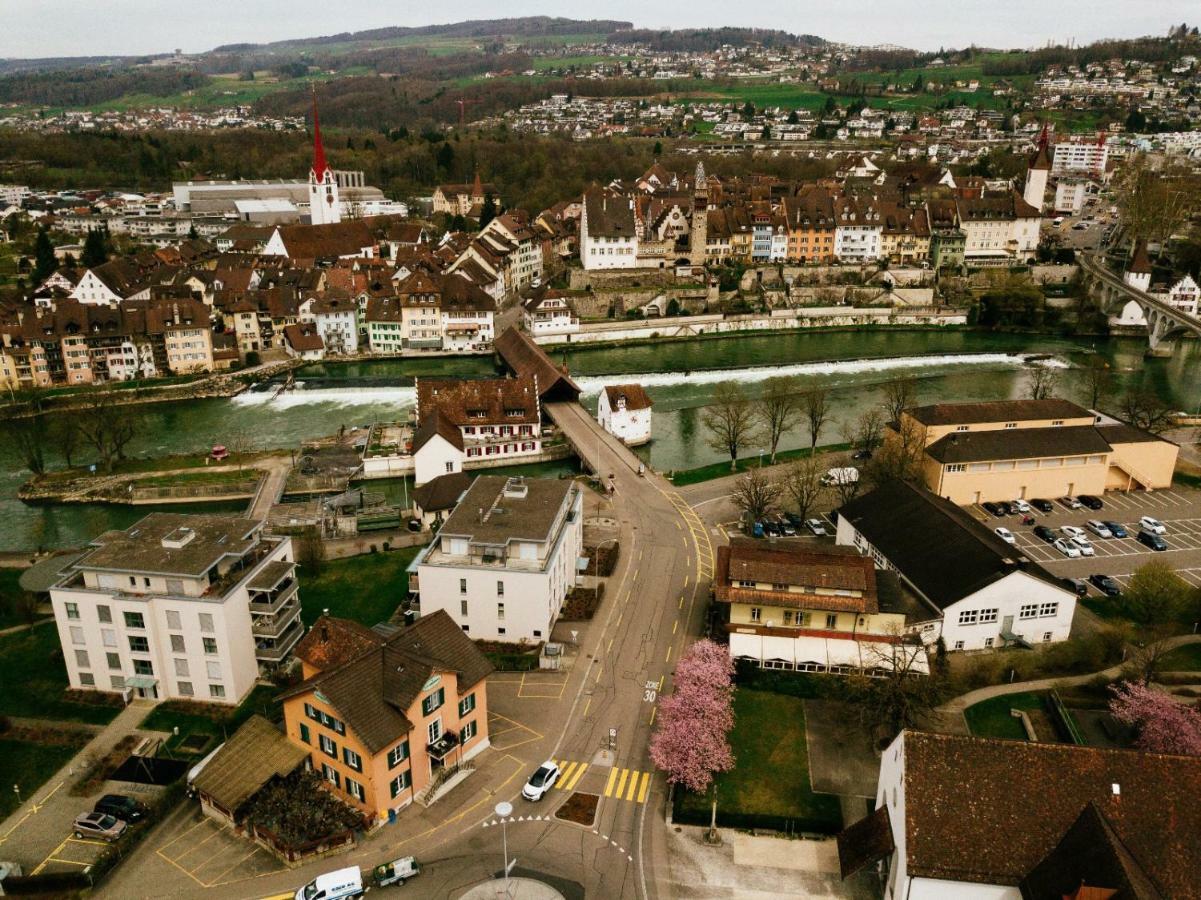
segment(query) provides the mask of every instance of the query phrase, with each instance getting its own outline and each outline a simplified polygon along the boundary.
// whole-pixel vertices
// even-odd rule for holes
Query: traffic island
[[[595,794],[573,793],[569,798],[554,814],[557,819],[588,827],[594,823],[599,800],[599,796]]]

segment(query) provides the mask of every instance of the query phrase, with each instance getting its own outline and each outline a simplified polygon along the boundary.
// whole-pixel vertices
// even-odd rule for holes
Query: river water
[[[722,455],[707,445],[700,415],[717,381],[741,380],[752,393],[763,379],[779,374],[795,375],[802,387],[822,385],[831,391],[831,420],[822,433],[820,443],[841,441],[841,424],[880,400],[880,385],[901,373],[917,376],[920,402],[1021,397],[1032,365],[1050,365],[1063,369],[1059,395],[1087,402],[1074,369],[1095,351],[1108,360],[1116,372],[1116,391],[1135,384],[1149,385],[1174,408],[1195,411],[1201,402],[1201,347],[1183,341],[1172,359],[1143,361],[1144,339],[1084,340],[974,332],[872,331],[761,335],[555,352],[555,361],[565,361],[583,389],[585,405],[593,410],[603,385],[633,381],[644,385],[654,400],[654,442],[638,452],[660,470],[687,468],[717,461]],[[383,360],[309,366],[297,372],[299,388],[273,400],[270,391],[251,391],[231,399],[211,399],[146,406],[140,413],[144,420],[130,454],[205,453],[213,444],[240,441],[254,448],[285,448],[348,426],[401,417],[413,406],[413,378],[453,375],[481,375],[493,372],[491,358]],[[0,443],[0,550],[77,546],[104,529],[126,526],[146,513],[146,509],[103,505],[29,506],[15,499],[16,490],[27,476],[11,444]],[[781,449],[806,445],[808,434],[802,427],[784,438]],[[1052,359],[1028,364],[1024,356],[1047,354]]]

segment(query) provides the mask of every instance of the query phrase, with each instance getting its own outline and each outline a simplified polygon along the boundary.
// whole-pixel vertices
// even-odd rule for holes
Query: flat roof
[[[263,522],[245,517],[162,513],[151,513],[127,529],[105,532],[91,542],[94,548],[76,562],[74,569],[178,575],[200,578],[227,556],[241,557],[258,543]]]
[[[480,476],[473,482],[441,529],[440,536],[464,536],[474,543],[502,546],[514,540],[547,541],[551,536],[551,529],[566,498],[576,487],[571,479],[545,479],[506,478],[502,476]]]

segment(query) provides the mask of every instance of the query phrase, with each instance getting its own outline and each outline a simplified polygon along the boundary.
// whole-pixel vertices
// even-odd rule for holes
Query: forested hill
[[[716,50],[723,46],[743,47],[753,43],[767,47],[819,47],[827,43],[823,38],[812,35],[797,35],[778,30],[730,27],[717,28],[666,30],[633,29],[611,34],[609,40],[615,43],[644,45],[650,49],[671,52],[692,51],[703,52]]]

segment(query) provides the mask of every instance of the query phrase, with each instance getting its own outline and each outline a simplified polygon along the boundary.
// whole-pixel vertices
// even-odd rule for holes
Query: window
[[[959,425],[955,428],[957,432],[965,432],[969,430],[969,425]]]
[[[1043,642],[1048,642],[1052,641],[1052,632],[1044,632],[1042,638]]]
[[[388,752],[387,757],[387,764],[389,769],[394,768],[409,757],[409,744],[407,739],[402,741]]]
[[[120,671],[122,667],[120,656],[118,653],[108,652],[110,653],[106,653],[108,668]]]
[[[473,693],[460,700],[458,708],[460,717],[466,716],[476,708],[476,701]]]
[[[133,662],[133,666],[135,674],[144,675],[154,675],[153,664],[150,660],[135,659]]]
[[[398,774],[390,783],[390,797],[395,798],[404,790],[409,788],[410,784],[410,772],[407,770]]]
[[[761,621],[761,608],[757,607],[750,607],[750,620],[753,622],[757,622]]]
[[[216,639],[206,637],[202,639],[204,652],[207,655],[214,655],[218,653]]]
[[[72,643],[77,644],[85,644],[85,639],[82,627],[80,626],[70,626],[70,631]]]
[[[112,619],[111,608],[107,605],[97,605],[97,612],[99,621],[104,624],[112,624]]]
[[[994,638],[990,637],[985,639],[984,644],[985,648],[992,648],[994,645]]]
[[[1024,604],[1020,606],[1019,613],[1019,619],[1029,619],[1037,617],[1038,604]]]
[[[113,690],[123,690],[125,687],[125,679],[123,675],[110,675],[110,685]]]
[[[441,707],[444,702],[444,688],[440,688],[431,694],[422,701],[422,709],[423,715],[430,715]]]
[[[179,634],[171,634],[170,637],[171,651],[177,653],[184,653],[186,650],[183,635]]]
[[[1017,422],[1008,422],[1010,423],[1005,423],[1004,428],[1007,429],[1013,429],[1017,428]]]
[[[104,646],[115,648],[118,646],[116,632],[111,629],[102,629],[102,639]]]
[[[209,688],[210,697],[215,699],[224,698],[226,694],[224,686],[220,684],[211,684]]]
[[[302,742],[306,744],[311,744],[311,732],[309,726],[303,723],[299,723],[299,737]]]
[[[76,649],[75,652],[76,665],[81,668],[90,668],[89,658],[86,650]]]
[[[1057,615],[1059,604],[1057,600],[1052,602],[1041,603],[1039,607],[1039,617],[1053,617]]]
[[[946,466],[946,471],[949,473],[960,473],[966,471],[966,464],[950,464]]]
[[[339,773],[327,764],[322,763],[322,776],[330,783],[337,787],[341,787],[340,777]]]
[[[1061,426],[1064,424],[1064,420],[1053,420],[1052,423],[1053,426]]]
[[[182,696],[194,696],[194,691],[192,683],[188,681],[180,681],[178,684],[178,693]]]
[[[504,585],[503,581],[499,580],[497,582],[497,597],[504,597]]]
[[[497,619],[503,621],[505,618],[505,607],[504,603],[497,603]]]
[[[214,661],[208,661],[206,664],[207,675],[210,680],[217,680],[222,677],[221,666],[220,662]]]
[[[128,638],[131,652],[144,653],[149,653],[149,648],[148,639],[143,636],[132,635]]]
[[[364,791],[361,785],[348,777],[345,782],[346,784],[346,791],[354,798],[361,802],[364,801]]]
[[[173,594],[182,594],[184,589],[182,579],[166,579],[166,592]]]
[[[955,641],[953,649],[956,650],[964,650],[964,641],[962,640]]]
[[[979,614],[977,610],[960,611],[958,623],[960,625],[973,625],[977,623]]]
[[[141,612],[123,612],[125,626],[128,628],[141,629],[145,628],[144,618]]]
[[[319,745],[321,750],[327,755],[335,759],[337,758],[337,745],[331,738],[325,735],[319,735]]]
[[[77,603],[69,602],[65,604],[65,610],[67,618],[73,620],[78,620],[80,617]]]
[[[477,732],[477,723],[473,720],[460,729],[460,743],[464,744],[475,736]]]
[[[175,675],[179,677],[189,677],[190,675],[188,660],[180,658],[173,659]]]
[[[206,613],[199,613],[199,623],[201,631],[211,633],[214,631],[214,624],[212,614]]]
[[[468,604],[465,599],[460,601],[460,606],[461,616],[466,617],[468,616]]]
[[[86,686],[95,686],[95,680],[93,674],[86,672],[80,672],[79,675],[81,685]]]
[[[826,622],[825,627],[828,629],[835,629],[837,626],[837,622],[838,618],[836,613],[828,613],[826,616]]]
[[[995,608],[991,609],[984,609],[979,611],[979,623],[995,623],[998,618],[998,610]]]
[[[168,610],[166,613],[166,617],[168,628],[175,630],[182,630],[181,616],[178,610]]]
[[[467,594],[467,580],[464,578],[460,578],[459,583],[460,594]]]
[[[350,748],[343,746],[343,760],[347,766],[358,772],[363,772],[362,761],[362,757]]]
[[[442,723],[441,718],[437,718],[428,724],[427,729],[428,743],[432,744],[439,740],[442,735]]]

